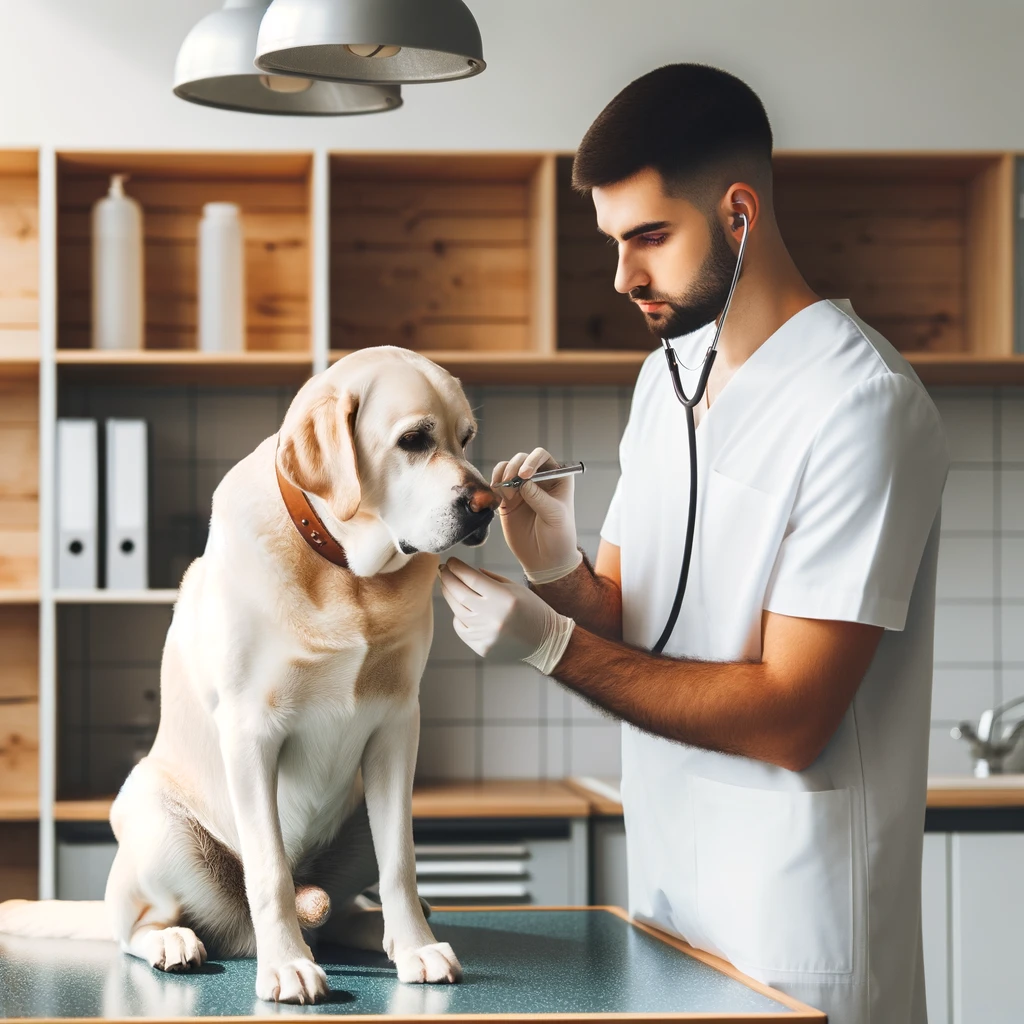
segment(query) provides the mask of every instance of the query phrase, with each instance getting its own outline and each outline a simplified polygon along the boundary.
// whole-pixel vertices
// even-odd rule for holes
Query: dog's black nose
[[[472,516],[489,522],[501,501],[501,497],[491,488],[476,482],[472,482],[463,487],[457,498],[457,504]]]

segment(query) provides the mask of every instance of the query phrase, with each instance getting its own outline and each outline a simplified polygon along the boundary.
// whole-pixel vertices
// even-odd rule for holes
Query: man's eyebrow
[[[670,222],[666,221],[660,221],[656,222],[650,222],[634,227],[622,235],[622,241],[627,241],[636,236],[667,227]],[[614,239],[614,236],[610,235],[598,226],[597,231],[606,238]]]

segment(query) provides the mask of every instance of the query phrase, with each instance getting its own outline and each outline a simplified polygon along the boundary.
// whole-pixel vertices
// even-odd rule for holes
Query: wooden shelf
[[[39,591],[21,590],[0,590],[0,606],[7,605],[17,606],[38,604],[40,597]]]
[[[230,201],[240,206],[244,242],[247,346],[249,350],[302,353],[309,349],[311,279],[310,262],[312,154],[306,153],[61,153],[57,155],[58,344],[61,349],[84,349],[90,345],[91,299],[91,207],[107,193],[111,173],[128,173],[127,193],[140,202],[143,211],[146,343],[161,349],[188,349],[195,345],[197,326],[198,227],[205,202]]]
[[[419,819],[455,818],[586,817],[590,812],[587,799],[560,781],[493,780],[477,783],[425,783],[416,785],[413,795],[413,817]],[[113,797],[84,800],[64,800],[55,802],[55,819],[59,821],[100,821],[108,819]]]
[[[530,352],[509,352],[437,351],[425,350],[420,353],[442,366],[466,384],[553,385],[621,385],[633,383],[649,351],[563,352],[548,355]],[[332,363],[348,353],[332,349],[330,356]]]
[[[55,592],[55,602],[63,604],[173,604],[177,599],[178,589],[153,589],[141,590],[108,590],[104,589],[86,590],[65,590]]]
[[[107,383],[212,384],[256,384],[299,383],[312,373],[312,357],[310,353],[286,352],[207,353],[185,350],[103,351],[88,349],[58,349],[55,360],[62,371],[62,379]]]
[[[925,384],[935,386],[1014,386],[1024,384],[1024,355],[998,357],[967,353],[908,353],[906,357]]]
[[[37,821],[39,817],[39,805],[37,796],[0,796],[0,822],[20,822]]]

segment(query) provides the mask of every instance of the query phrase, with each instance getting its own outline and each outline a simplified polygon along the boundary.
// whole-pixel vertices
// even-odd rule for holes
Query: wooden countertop
[[[587,791],[560,781],[492,780],[476,783],[426,783],[415,786],[413,796],[413,817],[417,819],[462,818],[550,818],[587,817],[592,813]],[[75,801],[58,801],[55,807],[55,818],[59,821],[107,821],[113,797],[98,799]],[[17,811],[22,821],[26,816],[26,807],[19,804]],[[0,817],[5,817],[1,806]]]
[[[1024,807],[1024,775],[1002,775],[980,780],[970,776],[929,776],[926,806],[930,808],[979,808]],[[621,801],[617,797],[619,780],[603,778],[591,779],[567,779],[565,784],[589,801],[591,815],[619,817],[622,813]]]
[[[602,778],[541,781],[517,780],[495,780],[480,782],[441,782],[416,785],[413,796],[413,816],[418,819],[463,818],[563,818],[598,816],[622,816],[622,804],[617,798],[619,780]],[[931,808],[977,808],[1024,807],[1024,775],[1008,775],[982,780],[966,776],[934,776],[929,779],[927,806]],[[86,800],[56,802],[55,814],[56,821],[106,821],[113,797]],[[38,819],[38,806],[35,800],[24,798],[0,799],[0,821],[29,821]]]

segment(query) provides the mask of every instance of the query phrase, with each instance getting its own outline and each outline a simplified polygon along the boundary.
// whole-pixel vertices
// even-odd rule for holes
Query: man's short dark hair
[[[691,199],[698,205],[713,204],[733,180],[752,179],[750,183],[769,190],[771,182],[772,129],[762,103],[752,89],[736,77],[720,69],[693,63],[667,65],[638,78],[616,95],[589,128],[578,149],[572,167],[572,185],[578,191],[586,195],[591,189],[624,181],[647,167],[660,173],[667,194]]]

